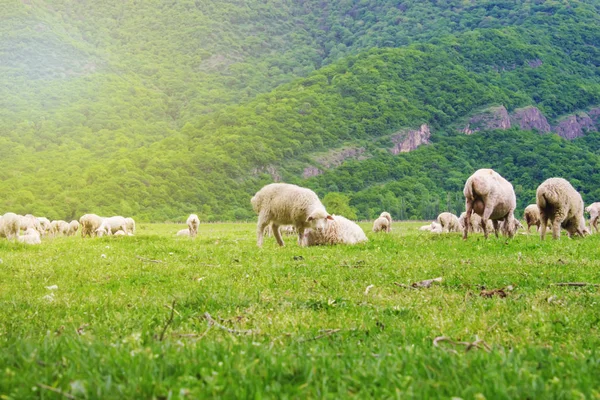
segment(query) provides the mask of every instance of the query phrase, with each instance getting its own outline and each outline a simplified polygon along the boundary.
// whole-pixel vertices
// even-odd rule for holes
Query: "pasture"
[[[370,224],[362,224],[370,242],[355,246],[298,248],[294,237],[284,237],[287,247],[277,248],[274,238],[266,238],[262,250],[256,247],[255,224],[201,224],[197,239],[173,236],[181,225],[139,224],[136,237],[110,237],[82,240],[79,236],[45,239],[39,247],[0,241],[0,399],[100,398],[104,399],[143,398],[436,398],[600,398],[600,286],[555,286],[560,282],[600,283],[600,235],[540,242],[539,236],[518,234],[512,241],[473,233],[465,243],[458,233],[439,235],[416,231],[421,222],[395,222],[391,234],[372,234]],[[428,287],[412,288],[413,283],[441,276],[443,280]]]

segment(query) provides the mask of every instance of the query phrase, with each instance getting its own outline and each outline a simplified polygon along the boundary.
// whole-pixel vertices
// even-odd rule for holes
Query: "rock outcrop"
[[[481,130],[505,129],[509,129],[511,126],[510,118],[506,109],[503,105],[498,107],[491,107],[483,111],[483,112],[472,117],[466,127],[461,131],[468,135],[469,135]]]
[[[255,176],[265,173],[269,174],[274,182],[280,182],[282,178],[281,174],[279,172],[274,166],[270,165],[267,166],[255,168],[253,169],[252,174]]]
[[[512,124],[517,126],[523,130],[536,130],[541,133],[551,132],[551,128],[546,118],[538,108],[531,106],[514,110],[510,117]]]
[[[404,152],[414,151],[419,146],[430,143],[430,139],[431,133],[428,124],[424,124],[417,130],[410,130],[397,132],[390,137],[394,145],[390,150],[395,155]]]
[[[312,177],[317,176],[323,173],[323,171],[318,168],[313,166],[308,166],[310,167],[306,167],[303,172],[302,177],[306,179]]]
[[[369,157],[365,153],[366,149],[362,147],[350,147],[344,148],[331,150],[325,155],[315,158],[315,161],[321,165],[326,168],[331,168],[336,167],[342,164],[345,160],[350,159],[363,160]]]
[[[585,135],[586,132],[597,130],[597,126],[587,113],[580,113],[576,115],[570,115],[561,121],[554,127],[553,131],[563,138],[571,140]]]

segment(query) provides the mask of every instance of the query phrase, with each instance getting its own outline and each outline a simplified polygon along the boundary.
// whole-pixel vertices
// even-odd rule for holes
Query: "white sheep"
[[[190,236],[190,232],[188,228],[180,230],[176,233],[176,236]]]
[[[130,217],[125,218],[125,219],[127,227],[128,236],[132,236],[135,234],[136,228],[136,224],[134,219]]]
[[[439,214],[437,218],[437,223],[442,226],[442,230],[446,233],[451,232],[459,232],[463,229],[457,216],[449,212],[444,212]]]
[[[442,225],[434,221],[434,222],[431,223],[431,227],[430,232],[432,233],[439,234],[443,233],[443,229]]]
[[[465,224],[463,227],[463,239],[467,238],[472,213],[476,213],[482,217],[481,225],[486,239],[488,238],[488,220],[492,220],[494,230],[497,238],[500,226],[499,221],[508,221],[502,225],[502,233],[512,238],[516,232],[517,228],[514,215],[514,211],[516,207],[516,196],[512,184],[505,179],[496,172],[491,169],[479,169],[467,179],[463,192],[465,196],[466,204]]]
[[[15,238],[19,235],[20,227],[20,219],[18,215],[14,213],[10,212],[0,217],[0,237],[4,237],[10,240],[11,239]]]
[[[600,202],[594,202],[584,209],[584,210],[590,214],[589,225],[590,223],[590,229],[592,232],[595,228],[596,233],[598,233],[598,222],[600,215]]]
[[[343,244],[356,244],[361,242],[365,242],[368,240],[363,230],[354,222],[349,220],[342,216],[332,215],[333,220],[327,220],[325,229],[319,230],[308,228],[305,230],[303,244],[306,246]]]
[[[280,246],[284,245],[279,230],[279,225],[294,225],[298,233],[298,244],[302,246],[305,230],[309,228],[319,231],[325,230],[327,220],[334,220],[328,213],[318,197],[312,190],[294,185],[282,183],[274,183],[265,186],[255,194],[251,201],[254,211],[258,214],[257,235],[257,245],[261,248],[263,241],[264,229],[271,223],[274,236]]]
[[[74,236],[77,232],[80,227],[80,225],[78,221],[76,220],[72,220],[68,225],[67,233],[65,233],[69,236]]]
[[[125,218],[121,216],[112,216],[114,217],[105,218],[100,225],[98,229],[96,229],[96,235],[100,237],[104,235],[111,235],[115,233],[119,230],[123,230],[127,235],[128,233],[127,224]]]
[[[191,214],[188,218],[186,222],[188,226],[189,234],[191,237],[195,237],[197,234],[200,221],[199,220],[198,216],[195,214]]]
[[[117,230],[114,234],[114,236],[128,236],[128,233],[124,232],[126,231],[121,230]]]
[[[17,238],[19,242],[30,245],[41,244],[41,239],[40,234],[36,229],[32,228],[28,228],[25,232],[25,234],[23,235],[19,235],[18,238]]]
[[[79,221],[81,230],[81,235],[83,239],[87,236],[93,237],[96,233],[96,231],[100,226],[105,218],[99,216],[95,214],[85,214],[80,217]]]
[[[568,181],[562,178],[549,178],[538,186],[536,193],[536,203],[539,209],[541,225],[540,228],[540,237],[543,241],[545,237],[548,220],[551,222],[553,239],[559,239],[561,226],[568,231],[569,238],[575,234],[582,236],[589,232],[586,227],[584,216],[584,203],[581,196]]]
[[[25,231],[30,228],[35,229],[38,233],[42,234],[44,231],[39,221],[36,217],[31,214],[27,214],[24,216],[19,216],[20,222],[20,230]]]
[[[50,231],[51,223],[49,219],[45,217],[37,217],[37,219],[42,229],[42,235],[45,235],[49,233]]]
[[[530,227],[534,225],[536,226],[536,230],[539,230],[541,222],[540,221],[540,213],[537,204],[530,204],[525,208],[524,213],[524,218],[527,224],[527,233],[530,233]]]
[[[390,233],[391,229],[392,218],[391,215],[387,212],[382,212],[378,218],[374,221],[373,228],[373,232],[378,232],[382,231]]]
[[[59,234],[68,235],[69,225],[66,221],[62,220],[54,220],[51,222],[50,233],[54,236],[55,236]]]

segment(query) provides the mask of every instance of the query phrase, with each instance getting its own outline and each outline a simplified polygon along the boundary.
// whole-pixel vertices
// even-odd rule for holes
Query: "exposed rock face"
[[[326,168],[336,167],[342,164],[345,160],[350,159],[363,160],[367,158],[365,153],[366,149],[362,147],[358,148],[347,148],[332,150],[327,153],[327,155],[322,156],[315,159],[317,162]]]
[[[579,113],[581,114],[567,116],[567,118],[561,121],[555,126],[553,130],[560,136],[564,138],[569,140],[574,139],[578,137],[584,136],[587,131],[596,130],[596,126],[593,121],[588,114],[584,113]]]
[[[304,170],[302,175],[304,179],[312,177],[317,176],[323,173],[324,172],[315,167],[311,166],[312,167],[306,167]]]
[[[530,67],[535,69],[536,68],[540,67],[543,63],[540,59],[535,59],[533,60],[528,60],[527,62]]]
[[[279,172],[273,165],[266,166],[253,169],[252,173],[255,177],[261,174],[266,173],[270,175],[274,182],[280,182],[282,178]]]
[[[600,108],[592,108],[588,113],[589,116],[592,120],[597,129],[597,131],[600,126]]]
[[[535,107],[524,107],[526,108],[515,109],[511,116],[511,120],[513,124],[519,126],[523,130],[536,130],[541,133],[551,132],[551,128],[545,116],[541,112],[540,110]]]
[[[396,133],[390,137],[395,146],[390,149],[392,154],[396,155],[402,152],[409,152],[414,150],[421,145],[428,144],[430,143],[430,139],[431,133],[428,124],[422,124],[419,130],[410,130]]]
[[[472,117],[467,125],[462,131],[463,132],[468,135],[481,130],[508,129],[512,126],[510,120],[507,110],[503,105],[498,107],[490,107],[483,112]]]

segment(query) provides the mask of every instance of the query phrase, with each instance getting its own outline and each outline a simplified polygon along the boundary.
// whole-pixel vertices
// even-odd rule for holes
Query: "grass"
[[[261,250],[255,246],[255,224],[220,224],[202,225],[197,239],[174,237],[179,225],[140,225],[136,237],[87,239],[77,237],[49,239],[34,248],[0,240],[0,399],[100,398],[105,399],[142,398],[413,398],[600,398],[600,287],[557,287],[551,283],[573,281],[600,283],[599,235],[579,239],[541,242],[536,235],[520,235],[510,241],[473,235],[464,243],[459,234],[435,235],[416,231],[418,223],[395,223],[393,234],[371,234],[368,223],[363,225],[371,241],[360,246],[299,248],[293,238],[287,238],[287,246],[279,249],[270,237]],[[492,351],[444,343],[434,346],[433,340],[440,336],[471,342],[481,338]],[[413,282],[443,276],[443,283],[420,289],[407,288]],[[482,289],[507,288],[507,298],[479,296]],[[222,326],[234,331],[251,330],[252,334],[237,334],[208,323],[203,314],[208,313]]]

